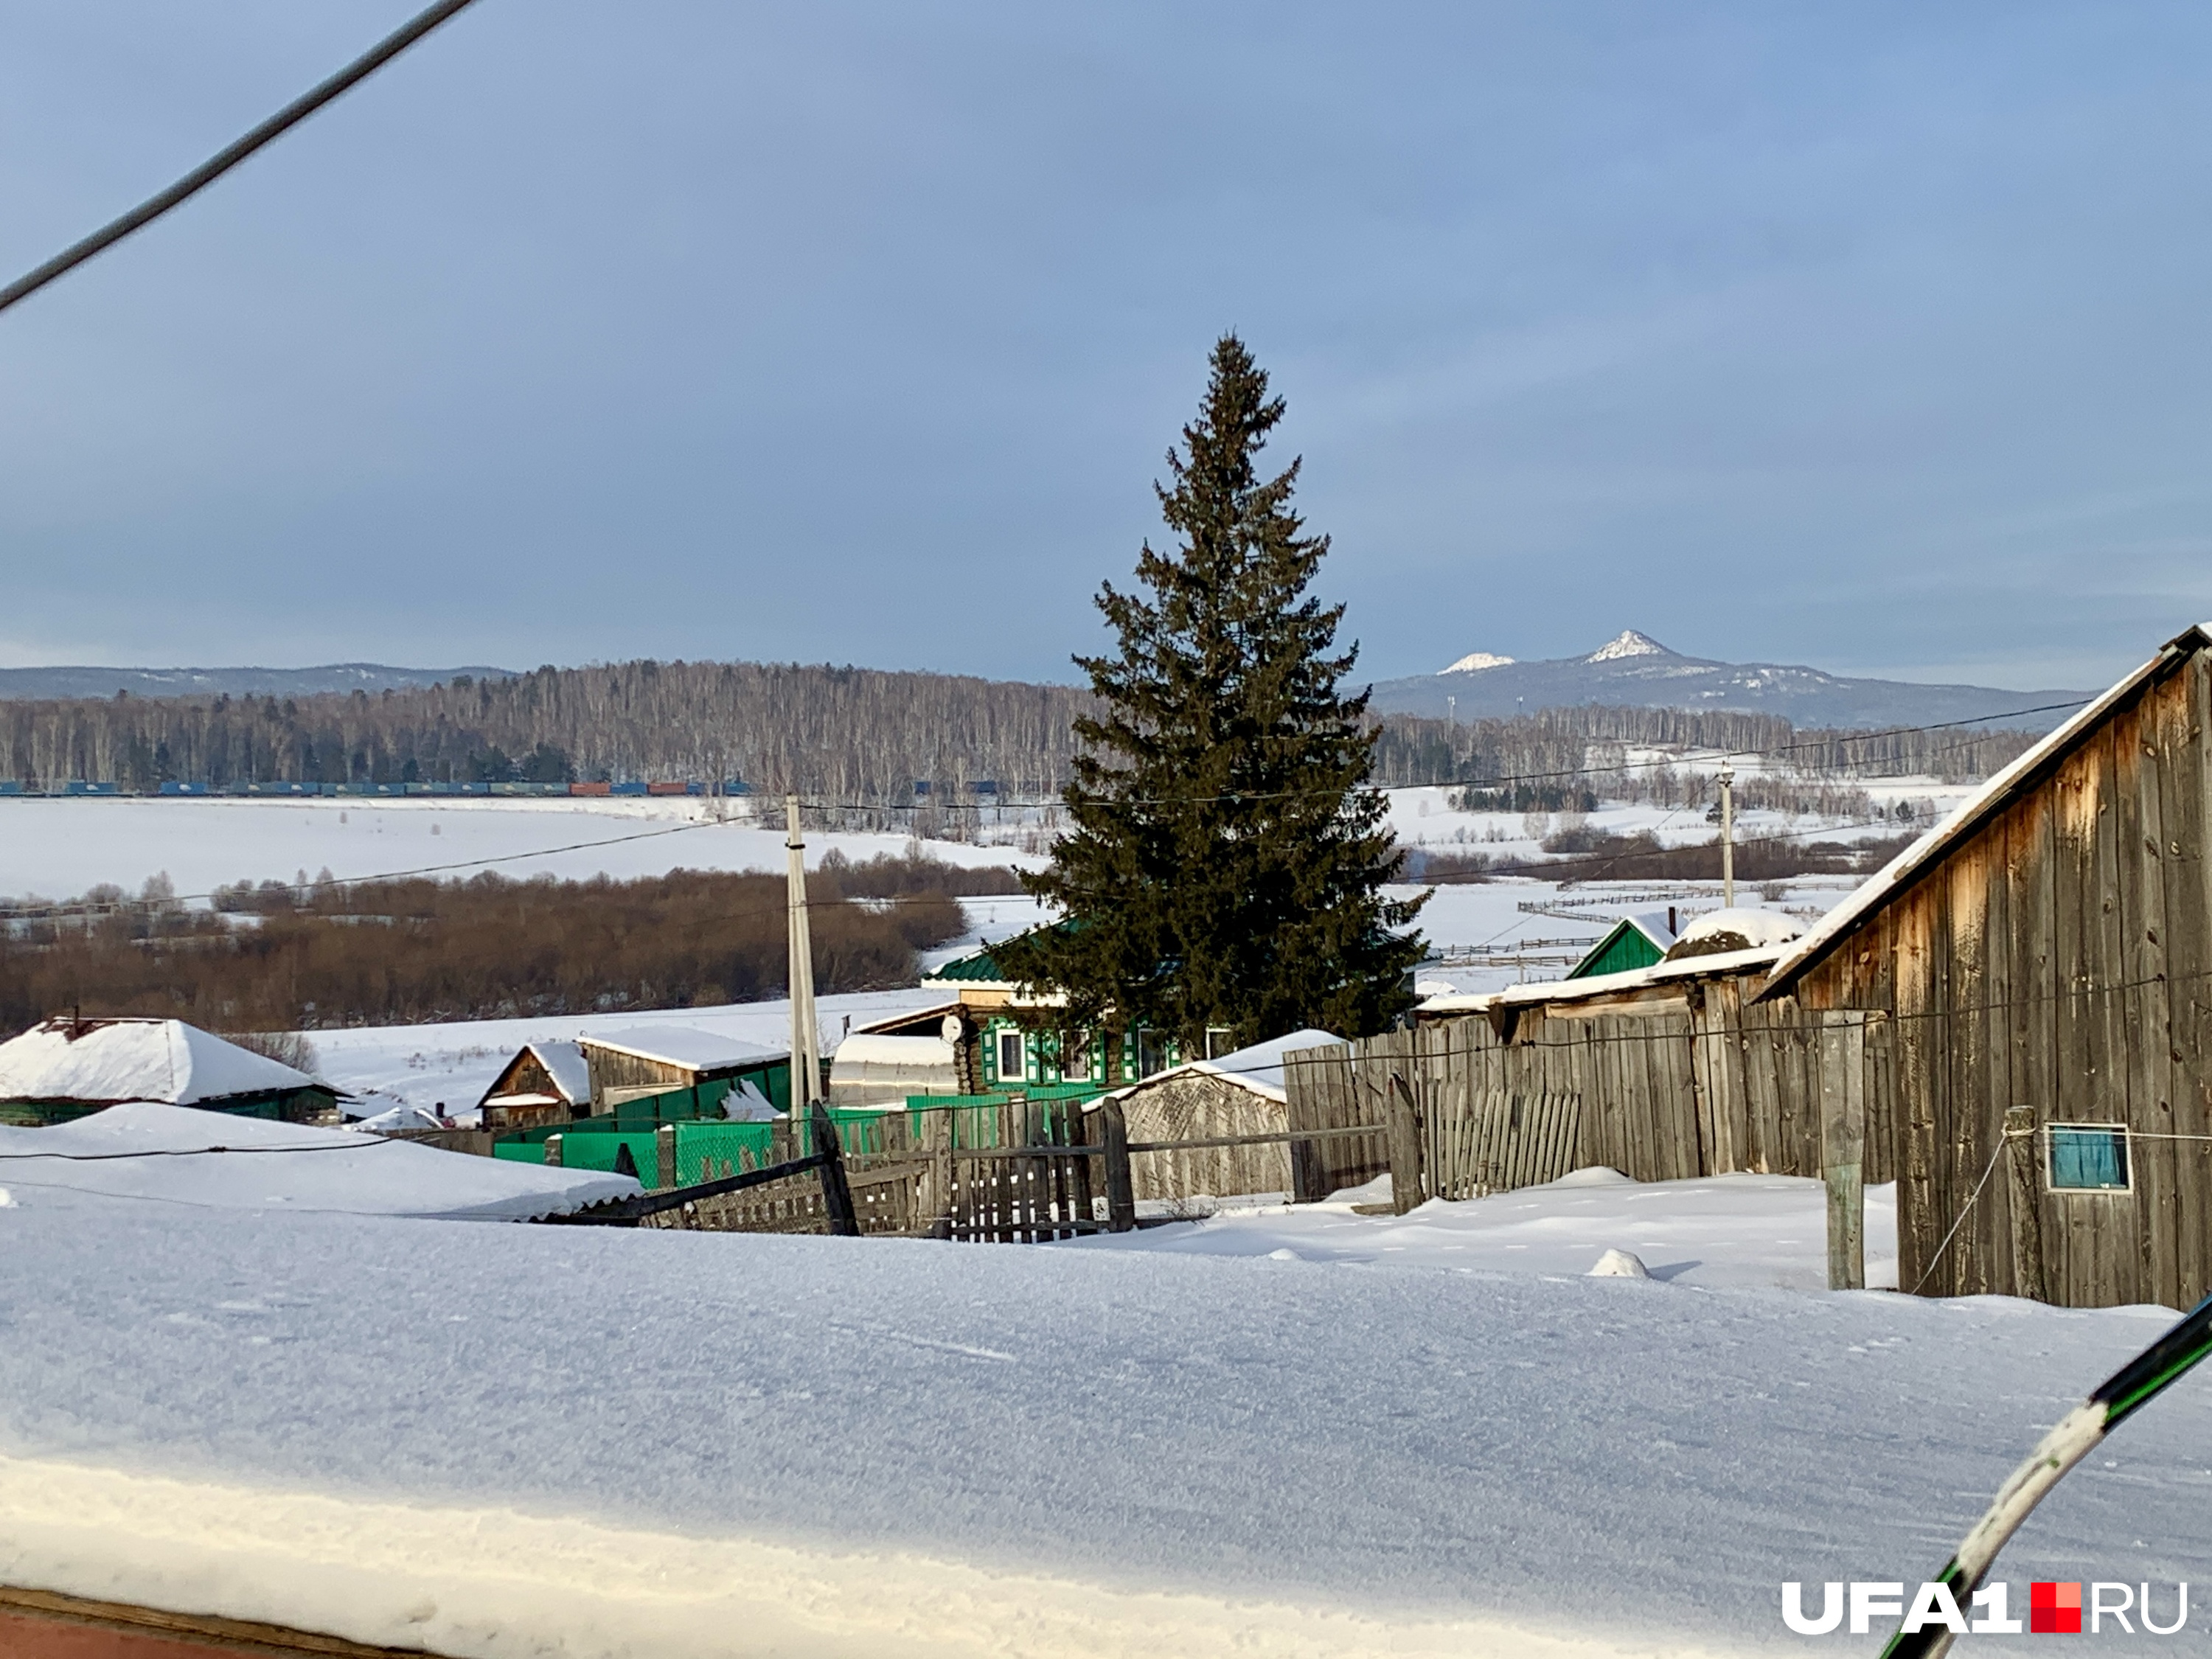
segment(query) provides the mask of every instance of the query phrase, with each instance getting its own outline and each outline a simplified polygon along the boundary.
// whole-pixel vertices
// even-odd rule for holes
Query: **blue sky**
[[[1471,649],[1560,656],[1635,625],[1692,654],[2030,687],[2099,684],[2212,607],[2211,8],[2185,4],[951,5],[483,0],[455,23],[167,220],[0,319],[0,662],[564,664],[639,655],[820,659],[1062,679],[1098,634],[1088,597],[1158,531],[1150,489],[1223,328],[1242,331],[1291,404],[1278,453],[1306,457],[1302,504],[1336,544],[1328,579],[1376,677],[1431,670]],[[0,267],[23,270],[191,165],[408,15],[382,0],[0,0]]]

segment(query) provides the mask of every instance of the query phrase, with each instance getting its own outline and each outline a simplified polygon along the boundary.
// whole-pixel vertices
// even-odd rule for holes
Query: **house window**
[[[1139,1078],[1150,1077],[1167,1068],[1169,1048],[1167,1034],[1146,1028],[1135,1033]]]
[[[1063,1081],[1089,1081],[1092,1074],[1092,1060],[1090,1032],[1085,1030],[1072,1030],[1062,1033],[1060,1040],[1060,1066]]]
[[[1018,1030],[1003,1030],[997,1034],[998,1064],[997,1068],[998,1079],[1001,1084],[1025,1080],[1025,1040],[1023,1033]]]
[[[1205,1034],[1205,1056],[1210,1060],[1233,1051],[1233,1033],[1229,1028],[1208,1027]]]
[[[2127,1191],[2131,1187],[2126,1127],[2110,1124],[2053,1124],[2049,1130],[2049,1185],[2054,1191]]]

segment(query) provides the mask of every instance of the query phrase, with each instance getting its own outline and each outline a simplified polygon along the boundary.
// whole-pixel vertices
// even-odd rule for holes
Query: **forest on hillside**
[[[173,1017],[218,1031],[276,1031],[723,1004],[787,994],[786,889],[784,877],[683,871],[641,880],[518,881],[488,873],[459,883],[429,880],[237,884],[207,909],[100,891],[85,896],[103,913],[21,919],[0,933],[0,1038],[58,1011]],[[1012,870],[962,868],[911,856],[848,863],[835,853],[807,879],[817,990],[824,994],[913,984],[918,952],[957,938],[965,928],[959,895],[1019,890]]]
[[[793,791],[860,815],[920,811],[923,833],[983,799],[1036,800],[1054,795],[1069,777],[1074,717],[1089,707],[1089,693],[1074,687],[823,665],[634,661],[404,690],[287,699],[181,697],[0,701],[0,776],[43,788],[80,779],[149,790],[170,779],[227,787],[249,782],[404,783],[412,781],[737,779],[766,794]],[[1616,772],[1567,777],[1583,769],[1617,766],[1628,746],[1675,744],[1780,755],[1804,778],[1924,771],[1951,779],[1984,776],[2034,742],[2033,733],[1953,729],[1873,735],[1802,731],[1772,714],[1591,706],[1542,710],[1517,719],[1454,721],[1396,715],[1380,718],[1375,781],[1386,786],[1455,784],[1505,792],[1497,803],[1509,810],[1588,810],[1580,797],[1623,793]]]

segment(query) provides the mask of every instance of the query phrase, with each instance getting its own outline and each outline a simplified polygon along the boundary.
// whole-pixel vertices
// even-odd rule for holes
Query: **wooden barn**
[[[580,1044],[572,1041],[546,1041],[526,1044],[507,1064],[478,1103],[482,1127],[488,1130],[512,1130],[572,1121],[591,1113],[590,1071]]]
[[[1304,1030],[1210,1060],[1189,1062],[1101,1097],[1085,1108],[1095,1113],[1107,1101],[1119,1102],[1132,1145],[1285,1133],[1289,1128],[1284,1057],[1291,1052],[1340,1043],[1342,1039],[1321,1030]],[[1252,1146],[1212,1147],[1133,1154],[1130,1162],[1133,1196],[1139,1201],[1292,1192],[1291,1152],[1287,1143]]]
[[[578,1040],[586,1068],[592,1112],[603,1115],[629,1101],[687,1090],[696,1095],[695,1116],[705,1115],[731,1091],[755,1094],[777,1111],[788,1111],[791,1096],[788,1050],[772,1049],[696,1029],[671,1024],[645,1026],[587,1034]]]
[[[2192,627],[2014,763],[1842,905],[1778,963],[1765,993],[1821,1010],[1863,1010],[1891,1024],[1901,1287],[1937,1296],[2011,1292],[2077,1308],[2152,1302],[2185,1308],[2212,1291],[2212,902],[2204,857],[2212,635]]]

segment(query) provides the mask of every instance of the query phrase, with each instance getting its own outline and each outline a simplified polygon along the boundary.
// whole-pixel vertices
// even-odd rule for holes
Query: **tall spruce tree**
[[[1365,787],[1376,738],[1366,718],[1368,694],[1341,690],[1358,649],[1334,650],[1343,606],[1324,606],[1307,592],[1328,546],[1289,506],[1300,464],[1263,479],[1255,462],[1285,405],[1233,333],[1216,343],[1202,410],[1167,459],[1173,487],[1154,486],[1177,546],[1166,556],[1142,546],[1135,593],[1103,585],[1097,602],[1119,639],[1111,655],[1077,659],[1097,697],[1100,713],[1075,723],[1084,747],[1063,798],[1072,823],[1047,872],[1024,879],[1030,892],[1060,908],[1069,925],[1026,934],[994,951],[1008,978],[1066,994],[1069,1019],[1146,1024],[1178,1036],[1189,1053],[1208,1027],[1228,1027],[1240,1045],[1310,1025],[1354,1036],[1379,1030],[1411,1003],[1405,977],[1425,948],[1407,927],[1419,907],[1382,894],[1399,864],[1381,793]]]

